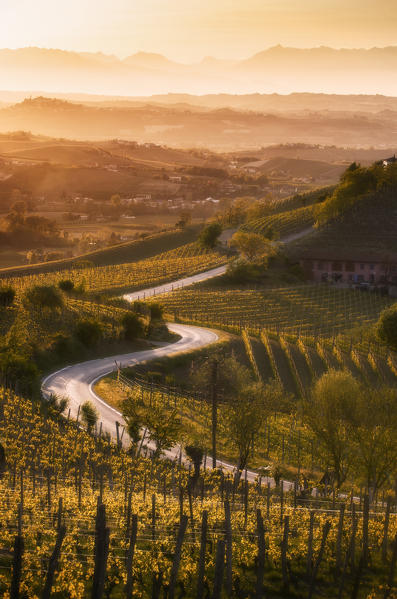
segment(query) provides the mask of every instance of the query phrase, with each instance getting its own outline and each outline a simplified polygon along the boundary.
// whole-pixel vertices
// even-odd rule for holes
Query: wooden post
[[[127,579],[125,589],[125,593],[126,599],[132,599],[133,580],[132,571],[132,566],[137,536],[138,522],[138,518],[137,514],[132,514],[132,520],[130,541],[127,553],[126,562]]]
[[[176,547],[171,570],[169,588],[168,595],[168,599],[174,599],[178,572],[180,563],[182,547],[185,534],[188,522],[188,518],[187,515],[183,515],[180,524],[176,542]]]
[[[309,590],[308,599],[312,599],[314,593],[316,580],[318,572],[323,556],[325,548],[326,540],[331,527],[331,522],[327,521],[324,525],[320,549],[314,566]]]
[[[155,541],[156,527],[156,495],[152,493],[152,504],[151,521],[152,539],[153,543]]]
[[[22,507],[23,506],[19,505],[18,510],[18,533],[14,540],[14,544],[12,564],[12,575],[10,593],[10,599],[19,599],[19,591],[21,579],[22,565],[22,561],[24,550],[24,543],[22,535]]]
[[[382,562],[386,562],[387,557],[388,541],[388,535],[390,515],[391,502],[391,498],[389,497],[388,496],[387,502],[385,516],[383,536],[382,543]]]
[[[289,582],[288,569],[287,556],[288,546],[289,524],[289,516],[285,516],[284,521],[284,526],[283,539],[281,545],[281,562],[282,570],[283,588],[283,592],[288,595],[289,589]]]
[[[313,540],[314,520],[315,513],[311,509],[310,514],[309,530],[308,541],[306,571],[308,577],[311,577],[313,568]]]
[[[106,574],[106,570],[109,547],[109,528],[106,527],[106,510],[104,505],[98,500],[95,533],[95,550],[94,554],[95,563],[91,595],[91,599],[102,599]]]
[[[397,557],[397,534],[395,535],[393,546],[393,550],[388,579],[387,584],[384,595],[384,599],[388,599],[393,588],[396,567]]]
[[[336,543],[336,550],[335,563],[336,575],[338,575],[340,571],[341,567],[342,555],[342,550],[343,528],[344,520],[345,506],[343,503],[340,507],[339,516],[337,536]]]
[[[265,565],[265,548],[264,525],[261,510],[257,508],[257,521],[258,543],[258,562],[257,569],[256,592],[256,599],[263,599],[263,585]]]
[[[232,536],[231,521],[230,506],[229,501],[224,501],[225,519],[225,529],[226,551],[226,591],[228,596],[231,597],[233,588],[232,587],[232,574],[233,570],[232,561]]]
[[[66,534],[66,527],[61,525],[58,529],[56,541],[54,549],[50,558],[46,578],[45,583],[41,598],[44,599],[50,599],[53,582],[55,573],[58,566],[61,550],[62,545],[64,538]]]
[[[364,497],[363,523],[362,538],[362,553],[363,565],[366,565],[368,561],[369,543],[369,537],[368,539],[369,531],[369,497],[367,493]]]
[[[223,582],[224,567],[225,545],[224,540],[218,540],[217,544],[216,555],[215,571],[214,578],[214,584],[212,596],[212,599],[221,599],[221,594]]]
[[[199,558],[198,571],[197,590],[196,599],[203,599],[204,589],[205,560],[206,545],[207,537],[208,512],[205,509],[202,514],[201,536],[200,545],[200,554]]]
[[[211,381],[211,395],[212,417],[212,429],[211,433],[212,445],[212,466],[215,470],[216,467],[217,455],[217,446],[216,442],[217,430],[217,383],[218,367],[218,363],[216,359],[214,359],[212,364]]]

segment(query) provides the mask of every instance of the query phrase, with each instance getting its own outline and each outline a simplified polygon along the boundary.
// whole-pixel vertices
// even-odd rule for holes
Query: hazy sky
[[[0,47],[13,48],[27,46],[55,47],[63,49],[111,53],[124,57],[140,50],[162,53],[173,59],[185,62],[212,55],[222,58],[242,58],[276,44],[304,47],[327,45],[338,47],[363,47],[397,45],[397,19],[396,0],[11,0],[0,0]]]

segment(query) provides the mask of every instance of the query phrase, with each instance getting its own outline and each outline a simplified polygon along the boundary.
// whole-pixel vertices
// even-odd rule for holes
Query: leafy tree
[[[266,238],[261,235],[254,233],[249,233],[242,231],[237,231],[233,236],[230,242],[230,245],[237,248],[246,259],[251,262],[259,260],[273,251],[273,246]]]
[[[144,422],[142,406],[141,407],[135,402],[133,397],[128,397],[123,403],[122,407],[123,417],[125,421],[127,426],[127,430],[131,441],[132,448],[136,447],[139,442],[141,438],[141,430],[144,426]]]
[[[155,459],[160,457],[163,452],[172,448],[179,439],[181,432],[181,422],[176,409],[170,410],[165,407],[157,405],[146,408],[144,416],[145,424],[146,428],[147,426],[149,439],[155,443],[156,447],[154,454]]]
[[[317,439],[326,463],[332,468],[338,488],[344,483],[351,470],[355,460],[355,445],[352,438],[347,415],[360,390],[358,382],[347,372],[335,371],[331,370],[317,380],[310,396],[303,402],[305,421]]]
[[[88,433],[91,434],[93,429],[97,423],[98,419],[98,413],[94,406],[93,406],[91,402],[87,401],[81,405],[81,413],[83,421],[86,427]]]
[[[354,396],[352,404],[349,408],[346,418],[349,424],[351,437],[356,445],[357,465],[357,474],[363,476],[367,487],[372,495],[388,481],[394,480],[397,473],[397,390],[385,387],[376,389],[361,385],[358,393]]]
[[[82,320],[76,325],[75,332],[75,336],[85,347],[90,348],[96,347],[103,338],[103,332],[101,324],[99,322],[92,320]]]
[[[384,309],[381,313],[378,321],[376,327],[376,332],[379,338],[388,345],[393,348],[397,350],[397,302],[391,306]]]
[[[220,223],[211,223],[204,228],[201,232],[198,240],[201,246],[205,248],[214,248],[216,245],[219,237],[222,231],[222,227]]]
[[[123,328],[123,334],[126,340],[132,341],[139,337],[143,337],[144,327],[143,322],[141,318],[136,314],[131,312],[124,315],[121,321]]]
[[[62,308],[64,303],[63,298],[58,289],[55,286],[37,285],[26,291],[24,298],[24,303],[34,307],[43,309],[54,310]]]
[[[5,308],[11,306],[15,298],[16,293],[14,289],[10,286],[5,287],[4,285],[4,287],[0,287],[0,306]]]
[[[66,279],[64,280],[59,281],[58,286],[62,291],[67,292],[71,292],[74,288],[74,283],[72,280]]]

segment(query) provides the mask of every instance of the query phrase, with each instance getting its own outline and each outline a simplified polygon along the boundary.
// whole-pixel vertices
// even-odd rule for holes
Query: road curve
[[[223,275],[226,271],[228,265],[223,265],[201,273],[176,280],[159,286],[141,290],[123,295],[123,298],[131,302],[138,300],[142,300],[176,290],[176,289],[185,287],[210,279]]]

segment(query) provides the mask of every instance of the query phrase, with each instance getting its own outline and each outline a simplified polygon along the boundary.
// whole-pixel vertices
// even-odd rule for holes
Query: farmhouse
[[[354,284],[367,283],[371,285],[389,286],[393,286],[397,285],[397,255],[388,254],[382,257],[378,255],[372,257],[367,254],[358,255],[346,253],[344,257],[337,253],[319,251],[310,258],[305,256],[300,259],[300,264],[308,278],[316,282],[337,282],[349,284]]]
[[[397,161],[396,155],[394,153],[394,156],[383,160],[383,166],[386,167],[396,163]]]

